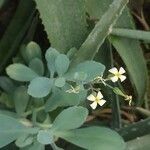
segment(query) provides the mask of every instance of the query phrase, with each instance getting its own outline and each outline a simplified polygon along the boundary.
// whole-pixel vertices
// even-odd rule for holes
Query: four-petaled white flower
[[[91,94],[87,97],[88,100],[93,102],[90,106],[93,108],[91,109],[96,109],[97,105],[100,104],[98,105],[103,106],[105,104],[106,100],[103,99],[103,96],[101,92],[99,91],[97,94],[97,96],[95,96]]]
[[[111,82],[115,82],[119,80],[117,79],[120,79],[122,83],[126,78],[126,76],[122,74],[124,74],[126,72],[123,67],[120,67],[119,72],[116,67],[114,67],[108,71],[114,75],[115,76],[109,78],[113,81]]]

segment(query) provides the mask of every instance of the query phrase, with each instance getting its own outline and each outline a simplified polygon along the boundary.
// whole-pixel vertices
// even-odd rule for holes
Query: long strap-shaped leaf
[[[113,28],[112,32],[110,33],[113,35],[124,37],[134,39],[142,40],[146,40],[147,43],[150,43],[150,32],[148,31],[137,30],[131,29],[117,28]]]
[[[68,51],[70,48],[74,47],[79,48],[84,41],[85,40],[87,31],[86,26],[86,20],[85,1],[83,0],[35,0],[35,1],[37,5],[37,9],[39,10],[41,19],[47,33],[49,39],[52,46],[53,47],[64,53]]]
[[[105,39],[110,33],[112,29],[113,26],[119,17],[126,5],[128,1],[129,0],[114,0],[114,1],[110,6],[109,8],[96,25],[95,27],[84,42],[75,56],[73,61],[72,64],[72,65],[76,65],[78,63],[83,62],[81,61],[92,59],[98,51],[100,47]]]
[[[34,5],[33,1],[29,0],[20,0],[18,7],[14,16],[12,20],[5,33],[0,42],[0,73],[2,72],[5,66],[14,53],[17,51],[18,47],[24,36],[33,18],[34,10]]]

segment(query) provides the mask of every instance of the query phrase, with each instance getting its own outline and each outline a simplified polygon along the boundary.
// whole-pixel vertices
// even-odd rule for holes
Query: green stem
[[[125,37],[135,39],[141,40],[145,40],[150,42],[150,32],[146,31],[138,30],[126,29],[118,28],[114,28],[111,33],[113,35]]]
[[[105,84],[106,86],[113,90],[115,88],[110,85],[106,83]]]
[[[36,122],[36,125],[41,128],[46,129],[48,129],[52,127],[52,124],[45,124]]]
[[[27,117],[27,116],[32,114],[33,111],[32,110],[30,110],[26,112],[23,114],[23,117]],[[45,109],[45,108],[46,107],[42,106],[38,108],[34,108],[36,109],[34,111],[37,112],[38,112]]]

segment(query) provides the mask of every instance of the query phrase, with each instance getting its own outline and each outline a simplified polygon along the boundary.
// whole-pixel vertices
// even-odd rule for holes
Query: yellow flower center
[[[97,97],[96,96],[95,100],[97,103],[101,100]]]
[[[119,72],[114,75],[117,76],[119,78],[121,75]]]

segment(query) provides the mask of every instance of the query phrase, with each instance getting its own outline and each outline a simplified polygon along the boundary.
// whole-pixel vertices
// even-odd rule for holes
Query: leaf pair
[[[125,143],[124,143],[122,138],[115,132],[109,129],[102,127],[89,127],[81,129],[75,129],[78,128],[85,122],[88,115],[88,113],[87,109],[80,106],[75,106],[64,110],[57,116],[52,125],[52,126],[53,127],[48,130],[43,130],[39,131],[37,138],[40,143],[45,144],[52,144],[54,141],[54,137],[60,137],[65,140],[70,142],[83,148],[91,150],[99,150],[99,149],[103,150],[107,149],[108,150],[117,150],[115,149],[124,150],[125,148]]]
[[[60,54],[57,50],[53,48],[49,48],[46,52],[45,57],[47,61],[47,65],[49,70],[52,75],[51,75],[52,77],[54,73],[57,72],[58,76],[60,77],[68,70],[70,62],[69,58],[65,55],[64,54]]]

